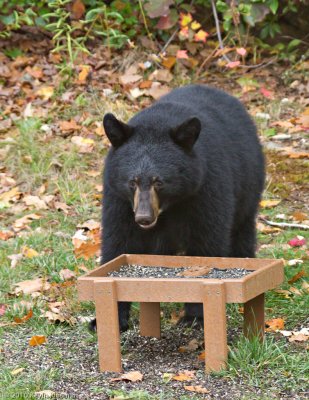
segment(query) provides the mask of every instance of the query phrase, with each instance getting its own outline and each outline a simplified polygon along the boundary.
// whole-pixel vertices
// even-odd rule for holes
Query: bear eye
[[[163,182],[157,179],[157,180],[154,181],[153,185],[155,189],[161,189],[163,186]]]
[[[129,187],[134,190],[137,188],[137,184],[136,180],[130,180],[129,183]]]

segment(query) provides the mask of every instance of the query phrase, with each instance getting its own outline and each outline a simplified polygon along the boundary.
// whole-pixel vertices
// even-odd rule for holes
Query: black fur
[[[127,129],[109,114],[103,119],[107,135],[112,137],[117,146],[111,148],[106,160],[104,175],[102,262],[106,262],[123,253],[130,253],[176,255],[180,253],[193,256],[254,257],[256,240],[255,219],[264,183],[264,160],[254,124],[245,109],[238,100],[222,91],[202,85],[192,85],[174,90],[153,105],[134,116],[129,122]],[[138,175],[141,184],[146,187],[150,179],[157,177],[164,183],[159,189],[158,194],[162,211],[156,224],[152,229],[144,230],[135,222],[132,206],[133,196],[129,181]],[[120,303],[120,324],[122,331],[128,328],[129,303]],[[188,304],[185,309],[188,320],[202,317],[201,305]],[[119,136],[115,138],[116,127],[120,129]],[[111,127],[111,122],[116,124]]]

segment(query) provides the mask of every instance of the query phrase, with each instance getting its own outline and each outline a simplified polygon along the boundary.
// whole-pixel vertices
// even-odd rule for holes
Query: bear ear
[[[117,148],[117,147],[121,146],[124,142],[128,140],[133,133],[133,128],[126,124],[118,120],[113,114],[109,113],[104,116],[103,123],[104,128],[105,132],[113,147]]]
[[[196,117],[192,117],[184,122],[182,124],[171,130],[170,135],[174,142],[180,146],[184,149],[190,151],[198,138],[201,130],[201,124],[200,120]]]

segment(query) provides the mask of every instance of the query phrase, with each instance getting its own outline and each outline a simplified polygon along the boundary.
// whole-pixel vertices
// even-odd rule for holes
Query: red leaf
[[[187,54],[187,50],[178,50],[177,53],[176,57],[179,59],[187,59],[189,58]]]
[[[274,97],[272,92],[263,87],[261,89],[260,87],[260,92],[264,97],[272,99]]]
[[[287,243],[292,247],[300,247],[306,244],[306,239],[305,241],[304,237],[300,236],[296,236],[296,237],[292,239]]]
[[[226,65],[227,68],[235,68],[240,65],[240,61],[232,61],[227,64]]]

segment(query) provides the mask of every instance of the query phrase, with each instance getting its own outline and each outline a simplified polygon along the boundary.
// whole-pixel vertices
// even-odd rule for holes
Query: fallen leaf
[[[163,85],[160,84],[162,83],[157,82],[153,82],[153,83],[152,87],[148,90],[149,95],[153,97],[156,100],[163,96],[171,91],[171,88],[167,86]]]
[[[91,71],[91,67],[88,65],[83,65],[81,71],[79,73],[77,83],[83,85],[87,83],[87,79]]]
[[[139,371],[130,371],[130,372],[123,374],[119,377],[115,378],[113,378],[110,380],[111,382],[116,381],[126,381],[135,382],[142,381],[143,377],[143,374]]]
[[[259,232],[264,233],[262,234],[267,234],[281,232],[281,229],[277,227],[274,227],[266,225],[261,222],[258,222],[256,226]]]
[[[199,30],[194,36],[194,40],[198,42],[202,42],[205,43],[207,38],[209,35],[208,33],[203,30]]]
[[[31,318],[32,318],[33,314],[33,311],[30,309],[28,313],[24,316],[22,318],[18,317],[14,317],[14,319],[15,323],[20,324],[24,323],[25,322]]]
[[[0,304],[0,317],[4,315],[6,311],[7,306],[4,304]]]
[[[209,390],[208,390],[200,385],[192,386],[188,386],[184,385],[184,389],[185,389],[192,392],[201,393],[209,393]]]
[[[39,209],[48,209],[48,208],[44,200],[40,199],[38,196],[26,195],[28,196],[24,196],[23,201],[27,206],[34,206],[34,208]]]
[[[78,148],[79,153],[90,153],[93,151],[95,143],[93,139],[85,138],[81,136],[74,136],[71,138],[71,142],[77,146]]]
[[[304,237],[302,236],[297,236],[295,237],[289,241],[288,240],[288,244],[292,247],[300,247],[306,244],[306,241]]]
[[[74,234],[72,240],[74,247],[74,253],[77,258],[81,258],[88,259],[94,256],[98,256],[100,252],[101,241],[101,237],[100,230],[96,229],[86,232],[81,229]]]
[[[66,319],[60,312],[60,310],[57,310],[57,312],[49,311],[44,312],[42,315],[42,316],[47,318],[49,321],[54,323],[57,322],[65,322],[66,320]]]
[[[180,13],[179,19],[179,23],[181,27],[185,27],[189,25],[193,20],[193,18],[191,14],[190,13],[184,14],[186,13]]]
[[[90,220],[88,220],[81,224],[77,225],[77,228],[87,230],[91,230],[89,231],[100,229],[101,225],[101,223],[92,219]]]
[[[266,98],[273,99],[274,97],[274,93],[271,91],[270,91],[263,87],[260,88],[260,93]]]
[[[15,236],[14,232],[10,231],[0,231],[0,240],[5,241],[6,241]]]
[[[124,74],[119,77],[119,81],[122,85],[126,85],[131,84],[137,82],[143,78],[142,75],[137,74],[137,68],[133,65],[126,70]]]
[[[260,207],[265,208],[272,208],[278,205],[281,201],[282,200],[264,200],[260,201]]]
[[[177,275],[179,276],[188,276],[190,277],[207,275],[211,270],[213,268],[205,266],[207,267],[191,267],[186,269],[182,272]]]
[[[19,374],[23,371],[24,371],[25,368],[18,368],[16,369],[12,371],[11,370],[11,375],[13,375],[14,376]]]
[[[38,292],[45,291],[50,289],[50,285],[45,279],[41,278],[35,278],[37,279],[23,281],[16,284],[13,286],[16,286],[14,290],[14,294],[18,295],[21,294],[30,294],[34,292]]]
[[[226,65],[226,67],[232,69],[237,67],[241,64],[240,61],[230,61],[232,62],[228,62]]]
[[[174,310],[174,311],[171,312],[170,322],[175,325],[179,322],[179,321],[184,315],[184,310],[181,310],[178,314],[178,312]]]
[[[195,371],[191,371],[185,370],[183,371],[182,371],[177,375],[173,376],[172,380],[183,381],[190,381],[194,379],[195,377]]]
[[[159,70],[155,70],[149,77],[150,80],[155,81],[166,82],[170,82],[173,78],[173,76],[169,70],[165,69],[161,69]]]
[[[292,286],[289,288],[289,290],[290,292],[295,295],[299,295],[300,296],[304,294],[297,288]]]
[[[187,50],[178,50],[176,55],[177,59],[188,59],[189,57],[187,53]]]
[[[22,255],[27,258],[31,258],[30,259],[38,256],[40,254],[35,250],[26,246],[25,245],[22,249]]]
[[[197,339],[193,339],[187,344],[189,345],[184,346],[180,346],[178,349],[178,350],[180,353],[194,351],[199,347],[198,341]]]
[[[266,331],[269,332],[281,330],[283,330],[284,326],[284,320],[281,318],[276,318],[274,319],[270,319],[272,320],[265,321]]]
[[[287,264],[290,266],[298,266],[303,264],[303,260],[299,259],[291,259],[293,260],[289,260]]]
[[[299,211],[297,211],[292,214],[293,219],[299,222],[302,222],[308,219],[308,218],[307,214]]]
[[[288,155],[289,158],[294,159],[300,159],[309,158],[309,152],[292,152],[286,151],[285,154]]]
[[[69,132],[79,130],[81,129],[81,126],[77,124],[75,120],[73,119],[69,120],[71,121],[60,121],[59,124],[60,130],[63,132]]]
[[[295,332],[295,334],[293,331],[293,335],[288,338],[289,342],[299,341],[300,342],[307,341],[309,338],[309,336],[304,334]]]
[[[23,254],[21,253],[17,254],[14,254],[6,256],[11,260],[11,268],[15,268],[20,260],[23,258]]]
[[[41,216],[37,214],[28,214],[16,220],[13,225],[14,230],[18,232],[19,231],[25,229],[29,223],[30,223],[34,220],[37,220],[41,218]]]
[[[175,56],[168,56],[170,57],[166,57],[161,61],[163,62],[161,62],[164,67],[168,69],[170,69],[175,65],[176,61],[177,60]]]
[[[43,86],[36,91],[36,95],[46,101],[50,99],[53,96],[54,92],[54,87],[52,86]]]
[[[247,50],[244,48],[236,48],[237,55],[238,54],[242,56],[245,56],[247,54]]]
[[[46,343],[46,337],[43,335],[35,335],[37,336],[32,336],[30,340],[29,341],[29,345],[33,347],[36,346],[41,345],[45,343]]]
[[[71,8],[71,15],[72,19],[78,20],[81,19],[84,14],[86,9],[84,4],[82,0],[74,0],[74,1]]]
[[[153,82],[150,80],[146,80],[144,81],[139,84],[139,88],[142,89],[149,89],[152,85]]]
[[[296,274],[289,280],[288,281],[289,284],[292,284],[305,276],[306,276],[306,272],[303,270],[300,271]]]
[[[62,280],[67,280],[75,278],[76,276],[75,272],[71,270],[66,268],[67,269],[64,269],[60,270],[59,274]]]
[[[204,363],[205,359],[205,351],[201,352],[198,356],[198,359],[199,361],[203,361]]]
[[[3,208],[10,207],[11,205],[11,203],[16,202],[19,198],[21,194],[18,187],[15,187],[11,189],[10,190],[0,194],[0,209]]]

